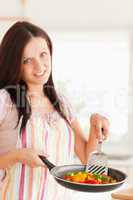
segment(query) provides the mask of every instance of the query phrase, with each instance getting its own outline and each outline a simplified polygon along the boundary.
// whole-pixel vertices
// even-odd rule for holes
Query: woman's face
[[[29,89],[34,87],[35,89],[35,86],[40,86],[42,87],[48,81],[51,71],[51,57],[49,49],[47,43],[45,39],[40,37],[33,37],[27,44],[24,49],[22,57],[22,63],[21,67],[22,71],[22,78],[25,82]]]

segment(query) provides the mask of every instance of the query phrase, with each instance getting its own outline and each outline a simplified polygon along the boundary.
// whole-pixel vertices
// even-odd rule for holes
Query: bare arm
[[[75,137],[74,150],[76,154],[79,158],[82,163],[85,164],[86,162],[86,149],[87,141],[84,136],[83,133],[83,132],[79,123],[78,120],[74,120],[71,124],[74,134]]]
[[[1,155],[0,156],[0,169],[8,168],[9,166],[14,165],[17,161],[16,156],[17,158],[15,150],[12,151],[7,152],[9,153],[5,153]]]
[[[14,149],[4,154],[0,155],[0,169],[4,169],[10,167],[18,162],[22,162],[21,163],[29,165],[31,167],[38,167],[40,166],[45,167],[45,166],[41,160],[38,156],[39,154],[43,154],[39,151],[37,151],[33,149],[27,148],[24,148],[20,149]]]
[[[72,122],[71,125],[74,132],[75,138],[75,144],[74,146],[75,152],[79,158],[81,160],[82,164],[86,164],[89,156],[92,151],[96,150],[97,146],[98,140],[101,140],[104,136],[104,139],[106,139],[108,135],[108,131],[109,124],[108,120],[104,117],[102,116],[97,114],[93,114],[91,117],[90,122],[90,127],[88,141],[84,136],[83,131],[77,119]],[[101,130],[103,127],[104,131],[102,134]]]

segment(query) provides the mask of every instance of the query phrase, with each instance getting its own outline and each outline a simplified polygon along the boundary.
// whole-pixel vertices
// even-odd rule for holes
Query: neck
[[[44,96],[45,96],[43,89],[43,87],[38,87],[40,86],[36,87],[29,87],[27,92],[28,96],[37,96],[35,97],[39,96],[37,97]]]

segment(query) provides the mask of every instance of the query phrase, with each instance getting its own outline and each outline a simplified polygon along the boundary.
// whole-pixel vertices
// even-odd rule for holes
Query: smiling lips
[[[41,72],[33,74],[37,77],[41,77],[45,75],[46,71],[43,71]]]

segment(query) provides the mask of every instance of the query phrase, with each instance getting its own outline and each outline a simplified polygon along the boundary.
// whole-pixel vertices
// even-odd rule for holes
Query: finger
[[[101,129],[102,125],[99,121],[99,123],[95,125],[96,138],[97,138],[99,142],[102,142],[103,141],[103,137],[102,128]]]
[[[107,138],[108,137],[109,129],[109,123],[108,119],[96,113],[95,115],[94,113],[91,117],[90,122],[92,127],[96,127],[95,128],[96,137],[97,139],[102,141],[102,140]]]
[[[93,126],[95,130],[96,138],[100,141],[104,140],[103,139],[102,128],[102,122],[101,118],[99,114],[93,114],[91,117],[90,121],[92,128]]]
[[[102,123],[103,131],[104,139],[107,139],[109,134],[109,122],[104,116],[103,119],[103,125]]]
[[[43,150],[38,150],[37,153],[39,155],[46,156],[44,157],[49,157],[49,156],[46,152],[45,154]]]
[[[108,130],[103,128],[102,129],[103,140],[106,140],[108,137]]]

